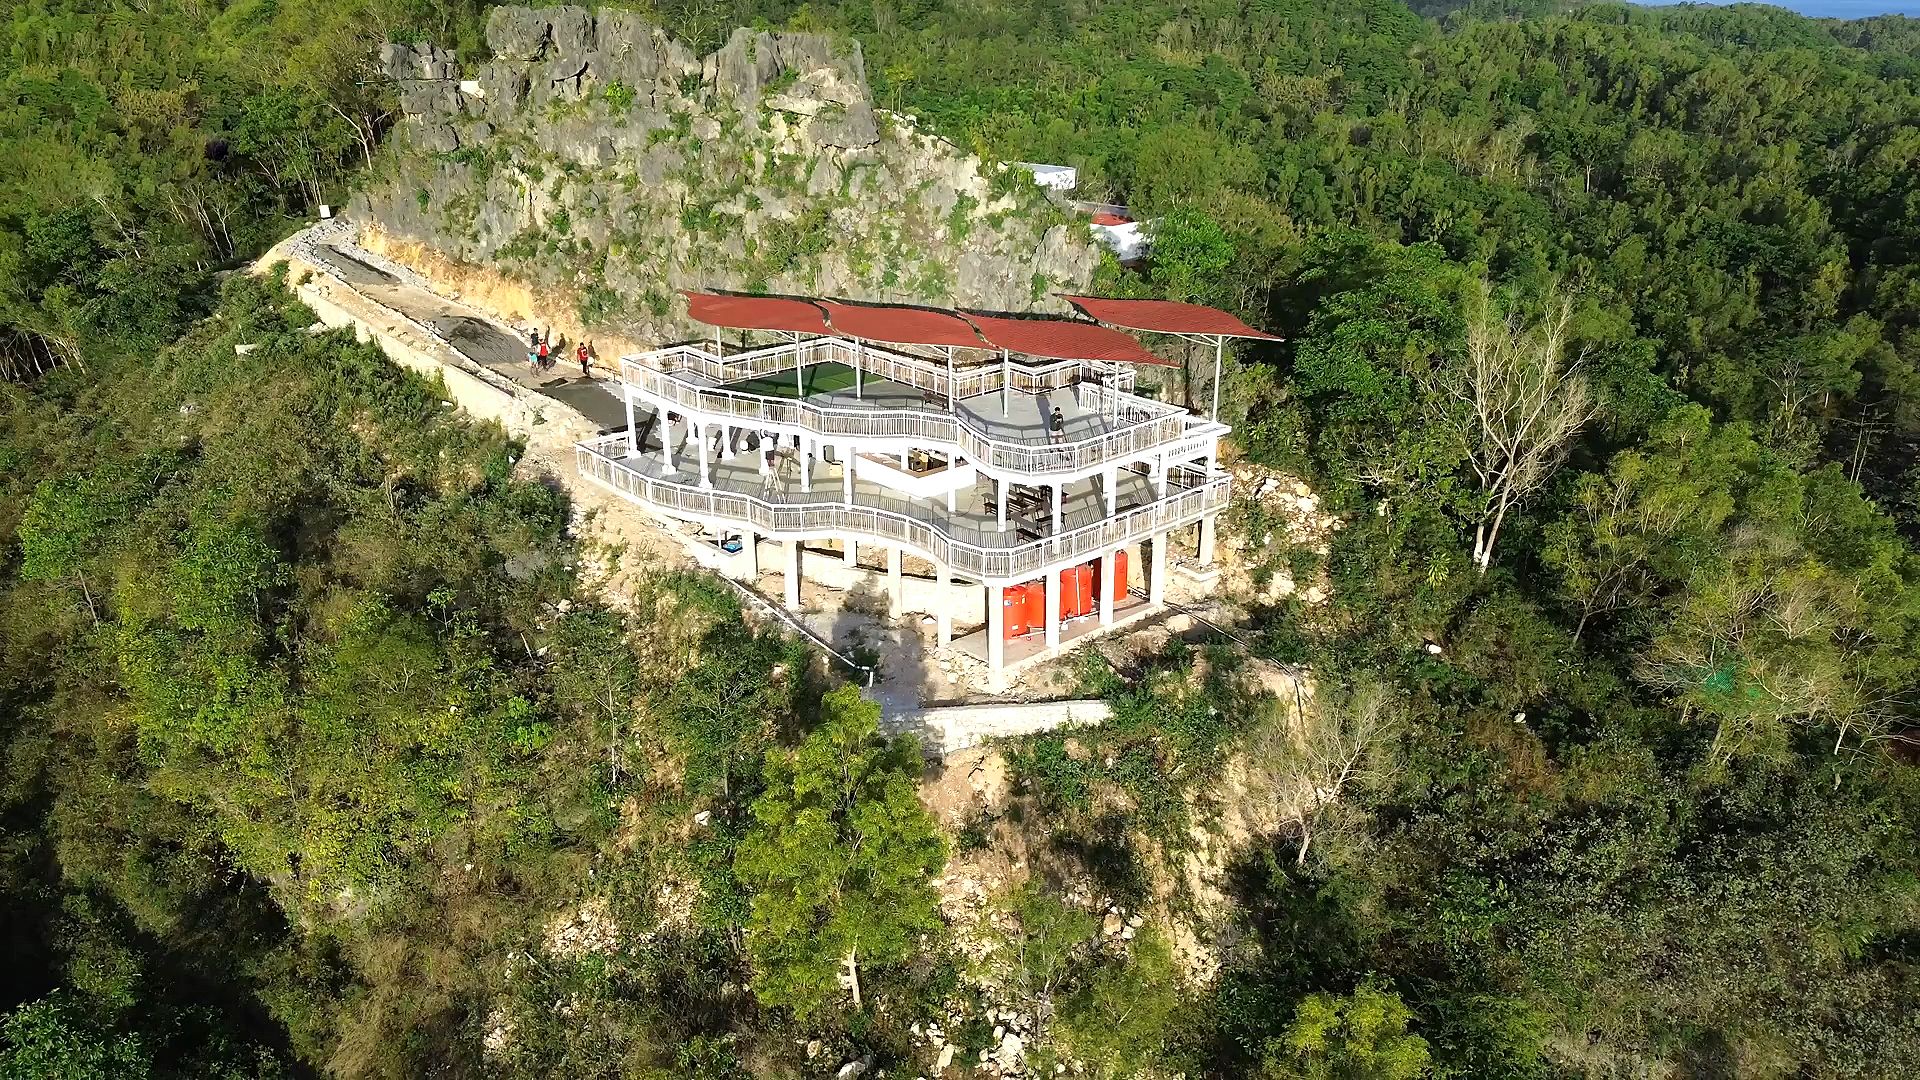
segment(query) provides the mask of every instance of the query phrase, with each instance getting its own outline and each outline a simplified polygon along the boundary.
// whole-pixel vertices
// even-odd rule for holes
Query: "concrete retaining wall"
[[[993,704],[945,707],[903,712],[884,717],[881,725],[886,732],[918,734],[927,752],[938,757],[974,746],[988,739],[1017,736],[1072,726],[1095,726],[1111,717],[1111,706],[1103,700],[1073,700],[1052,702]]]

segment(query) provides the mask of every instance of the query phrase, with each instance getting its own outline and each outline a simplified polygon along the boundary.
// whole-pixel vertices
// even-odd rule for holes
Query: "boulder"
[[[538,60],[546,50],[549,34],[549,24],[545,10],[522,7],[502,6],[493,8],[489,14],[485,37],[489,47],[496,58],[525,61]]]

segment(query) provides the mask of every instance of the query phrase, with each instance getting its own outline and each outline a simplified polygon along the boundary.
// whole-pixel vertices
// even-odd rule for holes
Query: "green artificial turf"
[[[812,397],[853,387],[855,381],[853,369],[847,365],[836,363],[824,363],[810,366],[803,373],[806,397]],[[727,389],[758,395],[787,398],[795,397],[797,393],[795,378],[790,371],[727,385]]]

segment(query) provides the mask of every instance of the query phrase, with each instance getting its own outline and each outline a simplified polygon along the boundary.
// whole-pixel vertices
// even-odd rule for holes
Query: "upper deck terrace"
[[[949,358],[918,355],[836,337],[818,337],[725,356],[701,346],[681,345],[622,360],[624,389],[646,402],[709,423],[878,447],[950,448],[985,472],[1003,478],[1074,478],[1149,459],[1185,460],[1210,455],[1225,426],[1189,415],[1181,408],[1132,394],[1132,370],[1100,370],[1082,360],[1031,364],[1010,361],[956,368]],[[1054,407],[1065,416],[1064,438],[1054,444],[1047,425]]]

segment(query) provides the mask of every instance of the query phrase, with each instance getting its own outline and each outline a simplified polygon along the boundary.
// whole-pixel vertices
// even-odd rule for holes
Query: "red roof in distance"
[[[1252,328],[1230,313],[1207,306],[1170,301],[1087,297],[1068,295],[1064,298],[1100,322],[1135,330],[1162,333],[1259,339],[1264,340],[1285,340],[1279,336]]]
[[[829,316],[833,331],[853,338],[884,343],[982,348],[983,344],[968,322],[951,313],[904,306],[852,305],[821,299],[818,304]]]
[[[979,329],[981,336],[996,347],[1029,356],[1059,359],[1118,362],[1167,366],[1177,365],[1148,351],[1127,334],[1088,322],[1051,318],[1024,319],[997,317],[968,313],[964,316]]]
[[[768,330],[824,335],[830,333],[820,307],[809,301],[775,297],[716,294],[690,291],[686,292],[690,317],[698,322],[729,329]]]

